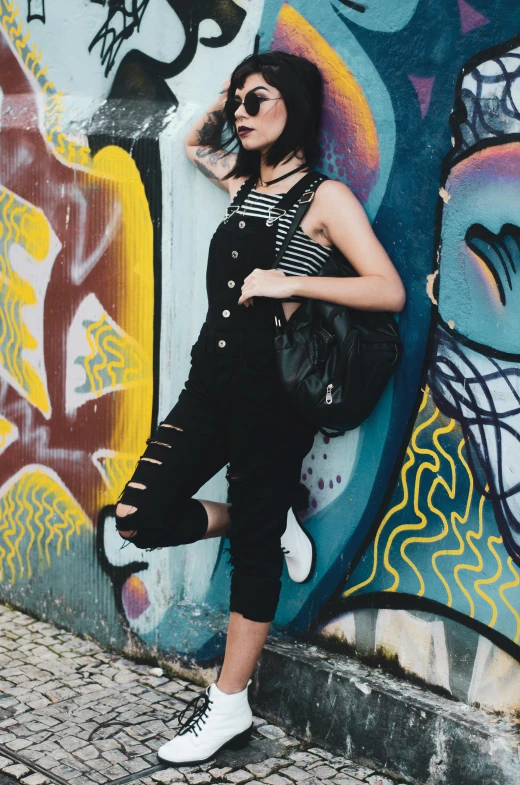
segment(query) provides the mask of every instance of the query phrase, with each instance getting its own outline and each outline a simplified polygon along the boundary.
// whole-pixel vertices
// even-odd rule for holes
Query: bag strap
[[[302,185],[298,202],[298,207],[280,249],[277,254],[271,269],[275,269],[278,265],[294,234],[301,222],[305,214],[309,208],[318,187],[323,181],[329,179],[327,176],[317,172],[312,172],[297,183]],[[286,322],[285,316],[281,302],[278,298],[273,298],[273,307],[275,327],[277,334],[283,332],[283,326]],[[292,195],[294,205],[294,191]]]
[[[273,263],[271,269],[275,269],[278,265],[303,218],[310,206],[318,186],[325,180],[329,178],[325,175],[313,172],[308,176],[301,180],[303,187],[303,191],[298,200],[298,207],[285,237]],[[309,184],[307,180],[312,179],[310,175],[314,175],[315,179]],[[307,182],[303,183],[304,179]]]

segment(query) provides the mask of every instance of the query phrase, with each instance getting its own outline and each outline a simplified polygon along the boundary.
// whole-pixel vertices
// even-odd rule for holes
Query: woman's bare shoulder
[[[316,200],[324,203],[328,203],[338,198],[342,200],[358,201],[356,197],[348,186],[340,181],[331,179],[329,178],[321,182],[316,190]]]

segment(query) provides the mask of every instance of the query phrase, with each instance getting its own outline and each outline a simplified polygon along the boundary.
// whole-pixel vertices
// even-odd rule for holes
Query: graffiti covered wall
[[[122,546],[113,523],[114,504],[155,426],[170,410],[187,376],[190,348],[205,315],[205,261],[210,238],[226,207],[225,195],[204,179],[184,157],[183,139],[191,120],[209,104],[236,63],[254,49],[280,48],[314,59],[323,73],[325,92],[319,168],[353,188],[403,278],[409,300],[399,319],[405,353],[395,378],[366,424],[336,440],[317,437],[301,476],[311,493],[304,524],[317,543],[318,559],[313,581],[298,586],[285,577],[273,634],[299,636],[347,653],[383,662],[463,700],[516,710],[520,699],[520,591],[518,317],[520,138],[520,8],[511,0],[415,0],[317,3],[306,0],[161,1],[0,0],[0,262],[3,271],[0,293],[0,597],[120,649],[149,651],[201,667],[219,662],[224,647],[230,575],[224,539],[150,552]],[[222,472],[200,490],[200,497],[226,500],[226,485]]]

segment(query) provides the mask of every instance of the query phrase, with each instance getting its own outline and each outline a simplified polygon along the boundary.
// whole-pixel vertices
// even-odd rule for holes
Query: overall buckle
[[[310,190],[305,192],[304,193],[300,198],[299,201],[300,204],[307,203],[311,202],[314,197],[315,192]],[[309,198],[304,198],[307,196]]]

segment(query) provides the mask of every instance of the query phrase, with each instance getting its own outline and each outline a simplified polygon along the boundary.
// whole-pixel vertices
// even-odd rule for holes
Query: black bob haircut
[[[279,90],[286,106],[287,120],[284,129],[268,151],[265,161],[270,166],[275,166],[290,159],[296,153],[303,154],[306,163],[311,169],[315,166],[320,156],[318,137],[321,117],[322,99],[322,77],[316,65],[305,58],[281,51],[271,51],[249,55],[232,72],[227,99],[233,99],[237,89],[242,89],[247,78],[252,74],[260,74],[268,84]],[[255,175],[260,174],[260,150],[245,150],[237,133],[234,113],[229,115],[225,108],[224,115],[229,136],[215,151],[237,146],[238,149],[227,150],[227,155],[235,151],[238,159],[231,171],[225,175],[223,179]]]

